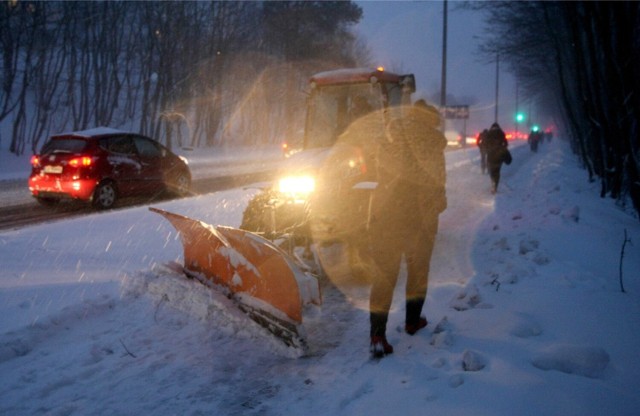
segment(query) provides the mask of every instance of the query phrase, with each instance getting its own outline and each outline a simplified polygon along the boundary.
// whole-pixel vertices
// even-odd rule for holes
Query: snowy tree
[[[103,125],[137,131],[155,138],[168,146],[211,146],[271,143],[302,124],[303,92],[310,74],[330,67],[353,64],[367,53],[358,50],[356,40],[349,30],[362,16],[361,9],[352,2],[184,2],[180,1],[150,2],[108,1],[84,2],[43,1],[23,2],[8,1],[0,5],[0,53],[2,57],[0,100],[0,123],[11,123],[11,151],[20,155],[27,149],[36,151],[49,134]]]

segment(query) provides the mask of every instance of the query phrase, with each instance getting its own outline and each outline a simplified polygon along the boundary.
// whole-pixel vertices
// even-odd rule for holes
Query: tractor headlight
[[[302,202],[307,199],[310,194],[315,190],[315,179],[311,176],[292,176],[280,179],[279,184],[279,191],[289,196],[297,202]]]

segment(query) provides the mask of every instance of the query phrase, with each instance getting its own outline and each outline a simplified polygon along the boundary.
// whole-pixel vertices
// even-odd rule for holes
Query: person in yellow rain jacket
[[[438,110],[419,100],[415,105],[404,110],[405,115],[390,122],[386,130],[387,142],[381,145],[377,153],[378,185],[374,192],[372,203],[372,214],[368,229],[371,266],[370,270],[372,286],[370,296],[370,351],[374,357],[381,357],[393,352],[393,347],[387,342],[386,329],[389,311],[403,256],[406,262],[407,270],[405,332],[412,335],[427,325],[427,320],[421,313],[426,298],[431,257],[438,228],[438,216],[447,206],[445,186],[446,176],[444,152],[446,139],[439,129],[440,119]]]

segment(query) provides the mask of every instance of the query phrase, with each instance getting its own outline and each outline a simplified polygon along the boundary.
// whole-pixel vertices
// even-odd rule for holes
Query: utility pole
[[[518,139],[518,126],[520,121],[519,118],[520,114],[519,113],[519,108],[518,85],[518,81],[516,76],[515,89],[515,139]]]
[[[446,75],[447,53],[447,24],[448,0],[444,0],[443,5],[443,40],[442,59],[441,82],[441,90],[440,105],[441,111],[445,111],[446,103]],[[443,118],[442,127],[443,134],[445,131],[446,119]]]
[[[496,56],[496,76],[495,97],[495,111],[494,122],[496,123],[498,122],[498,118],[499,88],[499,53],[497,53]]]

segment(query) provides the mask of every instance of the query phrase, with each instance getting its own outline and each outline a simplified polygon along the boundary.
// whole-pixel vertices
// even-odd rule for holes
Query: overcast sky
[[[416,98],[424,98],[439,106],[442,63],[443,1],[412,1],[396,0],[392,1],[356,1],[363,8],[363,18],[356,29],[369,46],[376,64],[395,72],[415,73],[417,86]],[[495,120],[496,63],[481,64],[481,58],[477,51],[480,41],[476,38],[483,35],[485,24],[480,13],[459,9],[460,2],[448,1],[447,71],[447,105],[470,105],[470,117],[467,122],[467,134],[474,134],[480,129],[487,127]],[[512,116],[515,112],[515,86],[513,78],[506,70],[506,65],[501,64],[499,75],[498,121],[505,130],[513,128]],[[464,122],[451,123],[448,128],[462,131]]]

